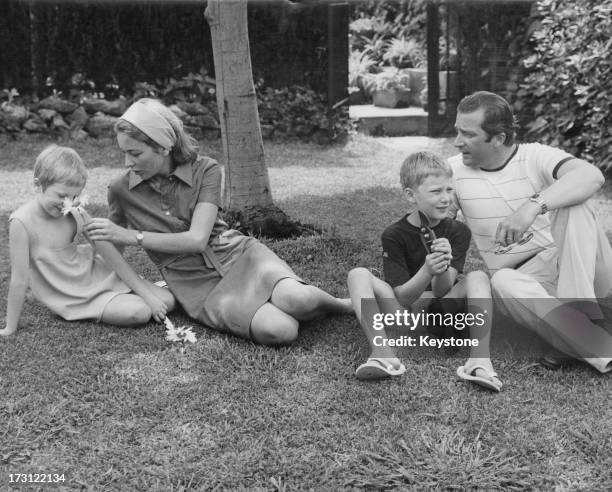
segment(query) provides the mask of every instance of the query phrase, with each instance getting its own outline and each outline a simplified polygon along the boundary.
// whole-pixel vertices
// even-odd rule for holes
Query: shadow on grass
[[[387,226],[403,217],[408,211],[407,203],[402,199],[401,193],[398,189],[376,186],[350,192],[336,194],[329,196],[316,196],[302,195],[279,202],[279,206],[291,216],[301,220],[311,220],[323,230],[351,239],[357,239],[374,242],[380,245],[380,236]]]

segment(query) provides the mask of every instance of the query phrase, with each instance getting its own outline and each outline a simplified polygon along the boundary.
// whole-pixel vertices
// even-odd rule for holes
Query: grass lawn
[[[612,392],[612,380],[577,362],[550,372],[506,350],[493,360],[505,386],[500,394],[492,394],[456,380],[455,371],[464,356],[420,355],[404,357],[407,375],[393,381],[360,383],[353,372],[368,354],[367,343],[352,316],[336,317],[305,324],[294,347],[267,349],[193,324],[199,340],[182,355],[164,339],[163,327],[152,323],[140,329],[120,329],[89,322],[63,322],[34,300],[28,298],[18,335],[0,341],[0,490],[9,490],[9,473],[64,473],[66,490],[230,490],[445,489],[611,490],[612,486],[612,413],[607,398]],[[300,275],[336,295],[347,296],[346,274],[353,266],[381,267],[378,237],[386,225],[400,217],[404,210],[398,184],[398,170],[405,152],[393,140],[358,137],[345,146],[329,148],[303,144],[265,143],[273,190],[277,203],[295,218],[322,226],[324,235],[269,243]],[[5,301],[10,277],[7,217],[11,210],[32,196],[31,171],[34,157],[50,141],[29,139],[0,142],[0,249],[0,296]],[[91,169],[87,191],[92,199],[91,212],[106,214],[106,182],[121,169],[121,157],[113,141],[85,141],[75,146]],[[136,248],[125,251],[136,270],[152,279],[159,278],[152,265]],[[612,202],[606,192],[595,198],[607,231],[612,231]],[[453,151],[449,141],[422,139],[422,143],[447,155]],[[218,158],[219,145],[214,141],[202,149]],[[174,314],[174,322],[191,324],[184,315]],[[471,255],[468,268],[479,268],[478,259]],[[17,489],[38,490],[35,485],[18,484]]]

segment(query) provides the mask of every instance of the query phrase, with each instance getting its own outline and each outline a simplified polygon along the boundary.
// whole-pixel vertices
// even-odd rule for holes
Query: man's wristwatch
[[[143,244],[144,236],[142,232],[143,231],[137,231],[136,236],[137,245],[140,246],[144,245]]]
[[[538,193],[537,193],[533,195],[528,199],[531,201],[538,204],[540,207],[540,214],[544,214],[548,212],[548,207],[545,201],[542,196]]]

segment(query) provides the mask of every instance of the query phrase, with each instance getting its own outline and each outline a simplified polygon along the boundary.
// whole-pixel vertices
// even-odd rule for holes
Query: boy
[[[382,236],[384,274],[386,283],[377,278],[364,268],[357,268],[348,273],[348,286],[355,313],[371,345],[370,358],[356,370],[356,377],[362,381],[400,375],[405,371],[379,322],[375,327],[371,320],[382,320],[381,312],[404,312],[408,309],[417,314],[443,298],[452,303],[454,299],[467,306],[467,312],[480,322],[470,324],[470,336],[479,342],[471,346],[470,357],[464,366],[458,367],[457,374],[461,379],[468,380],[493,391],[500,391],[502,384],[492,366],[489,353],[490,325],[492,310],[491,292],[488,276],[482,271],[471,272],[457,282],[458,273],[462,271],[472,235],[466,225],[447,217],[452,199],[452,169],[443,158],[431,152],[418,152],[408,156],[402,165],[400,173],[401,184],[412,211],[386,229]],[[362,315],[364,305],[369,312]],[[373,299],[362,304],[362,299]]]

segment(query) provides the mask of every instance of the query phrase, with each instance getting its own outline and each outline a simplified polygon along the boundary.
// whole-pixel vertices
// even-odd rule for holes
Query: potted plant
[[[350,54],[348,66],[349,66],[349,86],[348,88],[350,104],[364,104],[369,96],[365,87],[367,81],[372,75],[370,72],[375,65],[375,61],[364,52],[354,51]]]
[[[407,39],[403,37],[399,38],[394,38],[387,43],[385,52],[383,55],[383,61],[398,69],[413,68],[421,66],[425,61],[425,57],[422,49],[414,39]]]
[[[399,38],[395,38],[388,42],[386,46],[386,51],[383,56],[383,60],[390,64],[397,70],[399,70],[410,78],[409,87],[412,94],[408,103],[411,105],[419,105],[419,101],[418,97],[426,82],[427,71],[426,70],[426,57],[423,47],[414,39],[406,39],[404,36]],[[390,71],[395,70],[391,67]]]
[[[396,108],[409,105],[411,100],[410,77],[397,70],[393,72],[385,71],[379,73],[374,76],[372,97],[374,105],[380,107]]]

